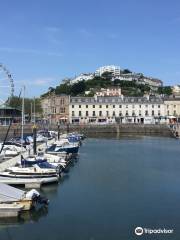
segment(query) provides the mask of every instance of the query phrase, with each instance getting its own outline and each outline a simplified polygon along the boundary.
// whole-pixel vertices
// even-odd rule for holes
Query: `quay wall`
[[[68,126],[64,125],[60,126],[60,133],[64,133],[68,131],[71,132],[78,131],[78,132],[86,134],[88,136],[102,134],[107,134],[126,135],[152,135],[165,136],[169,137],[173,136],[172,132],[168,126],[166,125],[143,124],[142,124],[113,124],[109,125],[70,125]],[[20,136],[21,131],[20,128],[18,129],[14,126],[13,126],[10,131],[8,136],[11,137],[16,136]],[[0,138],[2,139],[5,135],[7,130],[7,126],[0,126]],[[24,128],[24,133],[32,133],[32,125],[26,125]],[[58,129],[56,125],[50,125],[52,126],[48,126],[49,130],[57,130]],[[38,126],[38,130],[39,129],[43,128],[40,126]]]
[[[168,126],[164,125],[146,125],[126,124],[114,124],[112,125],[86,125],[82,126],[78,125],[74,126],[73,125],[69,126],[69,131],[71,132],[76,131],[86,134],[87,136],[90,135],[107,134],[107,136],[110,134],[115,134],[120,136],[123,135],[154,135],[171,137],[172,135],[172,133]]]

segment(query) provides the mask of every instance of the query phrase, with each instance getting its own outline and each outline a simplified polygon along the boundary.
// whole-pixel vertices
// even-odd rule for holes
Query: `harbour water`
[[[39,209],[38,212],[32,212],[25,215],[17,222],[8,221],[4,224],[4,218],[0,224],[0,240],[78,240],[111,240],[150,239],[180,239],[180,141],[170,138],[154,137],[140,136],[142,137],[104,138],[90,138],[85,140],[83,145],[80,150],[79,159],[70,170],[69,172],[58,185],[50,185],[42,188],[42,193],[48,197],[50,201],[49,209]],[[138,226],[152,229],[165,228],[174,230],[173,234],[145,235],[139,237],[134,234],[134,229]]]

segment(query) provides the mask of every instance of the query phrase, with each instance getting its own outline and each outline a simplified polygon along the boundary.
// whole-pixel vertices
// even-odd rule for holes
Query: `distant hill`
[[[112,81],[108,74],[106,76],[100,77],[94,76],[94,78],[89,80],[83,80],[73,84],[68,83],[70,82],[63,83],[58,86],[54,88],[50,87],[48,92],[47,92],[40,97],[46,97],[49,93],[53,92],[56,94],[65,94],[73,96],[83,96],[85,95],[85,91],[89,91],[89,96],[93,96],[96,90],[98,90],[102,88],[107,88],[112,86],[116,86],[121,87],[122,93],[123,95],[128,96],[142,96],[146,93],[152,93],[152,91],[151,87],[147,84],[142,84],[138,83],[135,81],[128,81],[116,79]],[[172,92],[170,87],[159,87],[157,91],[154,91],[154,93],[165,94],[170,95]]]

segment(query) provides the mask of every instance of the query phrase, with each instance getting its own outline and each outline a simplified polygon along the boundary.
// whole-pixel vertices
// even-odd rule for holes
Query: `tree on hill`
[[[63,84],[61,84],[55,88],[55,94],[67,94],[67,95],[71,94],[71,86],[69,84],[65,83]]]
[[[71,95],[75,96],[79,94],[84,93],[86,89],[86,85],[84,80],[82,81],[80,81],[76,83],[71,86]]]
[[[103,78],[111,80],[113,76],[112,72],[111,72],[105,71],[107,72],[102,73],[101,78]]]
[[[125,69],[120,71],[122,72],[120,73],[125,74],[129,74],[133,72],[128,69]]]
[[[169,86],[163,86],[165,87],[160,87],[158,88],[158,92],[159,94],[170,95],[172,94],[172,88]]]

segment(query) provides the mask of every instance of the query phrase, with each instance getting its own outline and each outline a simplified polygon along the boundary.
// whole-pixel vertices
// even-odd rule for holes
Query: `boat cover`
[[[0,183],[0,202],[9,202],[16,201],[22,199],[25,195],[25,191],[20,190],[16,188],[10,186],[2,183]]]

